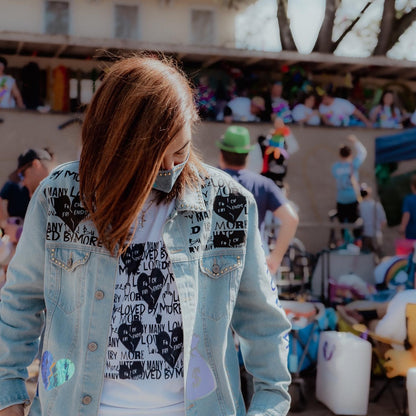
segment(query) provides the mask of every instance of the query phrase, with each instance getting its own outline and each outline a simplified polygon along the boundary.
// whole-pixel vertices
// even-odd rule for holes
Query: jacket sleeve
[[[248,226],[246,256],[235,309],[232,322],[233,327],[239,338],[242,355],[247,371],[253,375],[255,392],[248,412],[248,416],[262,415],[279,416],[286,415],[290,406],[290,397],[288,393],[288,387],[291,380],[287,365],[288,347],[288,333],[290,329],[290,324],[278,300],[277,293],[277,288],[272,277],[268,271],[257,222],[257,208],[253,199],[248,196]]]
[[[0,311],[0,409],[19,403],[28,402],[29,398],[25,386],[25,380],[27,376],[27,368],[33,360],[38,350],[39,339],[44,321],[44,292],[43,285],[46,221],[47,216],[46,201],[41,192],[39,185],[30,202],[26,216],[22,234],[16,249],[16,252],[8,267],[6,283],[1,292]]]

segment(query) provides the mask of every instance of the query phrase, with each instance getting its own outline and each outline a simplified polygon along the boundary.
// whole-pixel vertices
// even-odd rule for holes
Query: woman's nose
[[[165,170],[169,170],[173,168],[174,166],[174,162],[173,158],[169,157],[165,157],[162,162],[162,169]]]

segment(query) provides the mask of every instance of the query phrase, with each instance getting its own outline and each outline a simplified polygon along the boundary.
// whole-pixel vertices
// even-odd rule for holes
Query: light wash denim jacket
[[[254,376],[255,392],[248,415],[287,415],[291,399],[287,391],[290,380],[287,364],[288,336],[290,325],[277,299],[277,291],[268,272],[257,226],[257,210],[253,197],[226,174],[207,166],[207,172],[199,189],[185,192],[176,202],[175,207],[164,225],[163,238],[170,257],[179,294],[183,319],[185,403],[186,415],[246,415],[245,409],[239,386],[239,366],[231,328],[238,334],[246,368]],[[44,338],[38,389],[30,414],[59,416],[96,415],[99,409],[118,260],[101,245],[95,228],[80,203],[79,190],[78,161],[58,166],[40,185],[32,197],[16,253],[9,267],[7,282],[1,293],[0,312],[0,409],[29,399],[23,382],[27,376],[26,368],[32,361],[38,349],[38,339],[44,324]]]

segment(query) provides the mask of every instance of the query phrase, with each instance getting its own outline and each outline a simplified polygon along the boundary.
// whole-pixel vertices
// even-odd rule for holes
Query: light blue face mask
[[[170,170],[159,170],[157,176],[153,185],[153,189],[155,189],[167,193],[171,191],[177,179],[180,175],[189,158],[189,152],[185,160],[185,161],[180,164],[176,165]]]

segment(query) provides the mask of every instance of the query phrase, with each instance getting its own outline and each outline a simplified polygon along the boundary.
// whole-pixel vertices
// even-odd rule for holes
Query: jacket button
[[[88,350],[93,352],[97,350],[98,346],[97,343],[93,342],[92,342],[88,344]]]
[[[102,300],[104,297],[104,292],[100,290],[97,290],[95,293],[95,298],[98,300]]]
[[[92,399],[93,398],[89,395],[85,395],[82,400],[82,403],[85,405],[87,405],[91,403]]]

